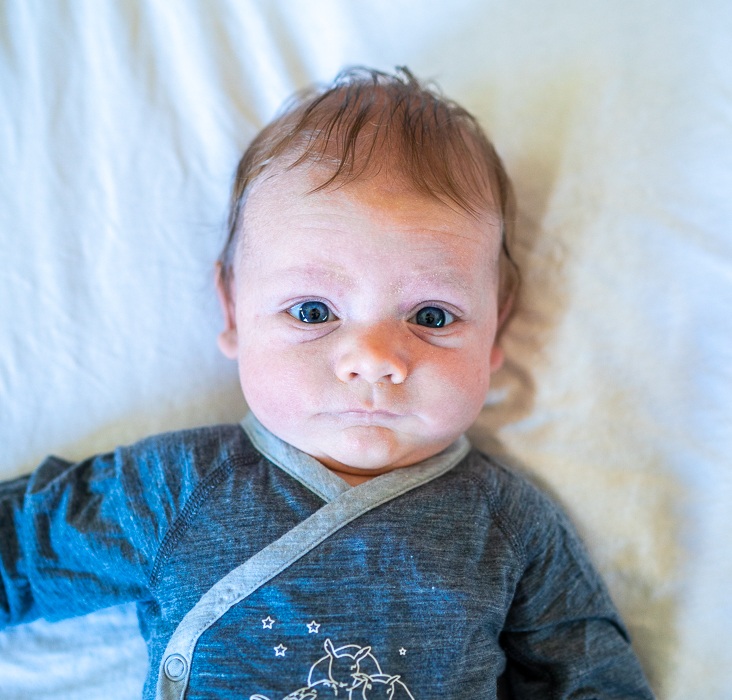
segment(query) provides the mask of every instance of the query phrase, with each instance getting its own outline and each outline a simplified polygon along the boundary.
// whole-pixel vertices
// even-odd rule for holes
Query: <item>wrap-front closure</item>
[[[157,700],[182,700],[188,686],[196,646],[201,635],[234,606],[244,600],[340,529],[371,510],[443,475],[455,466],[469,452],[468,438],[462,437],[441,453],[415,466],[396,470],[374,478],[356,487],[341,489],[317,488],[318,496],[329,500],[320,509],[226,575],[210,588],[184,617],[173,634],[165,650],[159,667],[156,696]],[[257,431],[255,443],[268,457],[271,445],[263,445],[261,427],[249,416],[242,425],[252,438]],[[309,464],[310,475],[299,478],[289,464],[285,470],[307,486],[312,479],[313,466]],[[264,442],[275,436],[267,435]]]

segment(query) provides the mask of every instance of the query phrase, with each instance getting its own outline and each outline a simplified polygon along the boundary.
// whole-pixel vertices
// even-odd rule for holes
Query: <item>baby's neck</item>
[[[361,484],[372,479],[376,475],[370,475],[354,474],[345,472],[341,472],[333,468],[329,468],[331,472],[332,472],[338,476],[351,486],[356,486]]]

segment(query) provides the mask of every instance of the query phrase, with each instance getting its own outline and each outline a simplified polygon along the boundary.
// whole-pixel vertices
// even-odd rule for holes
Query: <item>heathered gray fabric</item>
[[[567,520],[555,505],[527,481],[474,450],[445,472],[413,487],[399,486],[399,471],[351,489],[311,458],[271,439],[255,425],[246,427],[269,459],[256,450],[240,426],[222,426],[162,435],[74,465],[50,457],[32,476],[0,485],[0,627],[40,617],[56,619],[134,600],[152,661],[144,697],[153,699],[164,650],[183,619],[221,579],[330,503],[361,501],[358,488],[368,506],[223,612],[198,634],[186,676],[187,698],[278,700],[282,698],[494,698],[501,673],[516,698],[652,698],[614,607]],[[369,492],[380,489],[394,498],[369,502]],[[168,666],[173,677],[183,663],[174,657]],[[407,482],[411,468],[402,470]]]

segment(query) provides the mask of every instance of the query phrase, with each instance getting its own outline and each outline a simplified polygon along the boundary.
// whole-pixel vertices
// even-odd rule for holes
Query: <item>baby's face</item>
[[[469,427],[479,413],[489,387],[490,376],[503,359],[496,344],[499,228],[489,214],[478,221],[437,201],[386,183],[382,177],[308,195],[321,180],[302,167],[256,182],[248,198],[244,215],[244,238],[237,251],[231,296],[222,295],[227,325],[218,342],[224,354],[238,362],[241,385],[249,407],[264,426],[280,438],[312,456],[352,482],[421,461],[444,449]]]

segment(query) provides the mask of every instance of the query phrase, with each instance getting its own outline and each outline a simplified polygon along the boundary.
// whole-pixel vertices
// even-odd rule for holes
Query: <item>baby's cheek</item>
[[[462,356],[436,369],[433,381],[427,384],[433,390],[432,409],[436,422],[443,425],[445,429],[451,429],[458,432],[462,432],[473,423],[485,401],[490,383],[489,361],[481,356]]]
[[[303,407],[312,403],[313,396],[318,394],[318,367],[302,359],[298,353],[289,352],[270,346],[242,353],[239,359],[239,372],[242,389],[248,406],[263,423],[265,416],[270,420],[279,422],[296,420]]]

